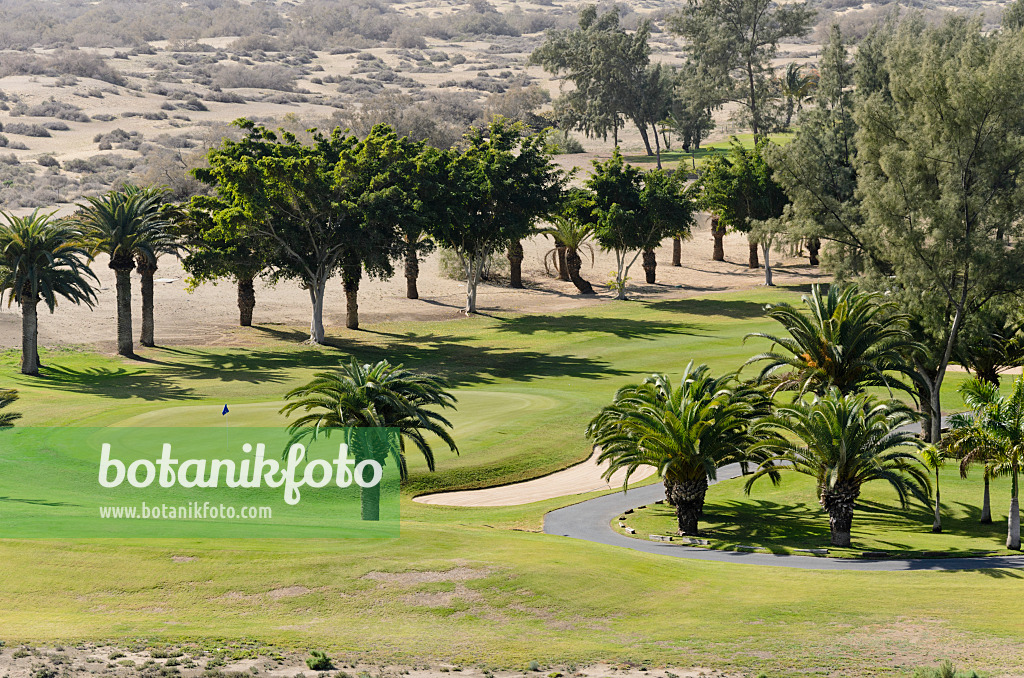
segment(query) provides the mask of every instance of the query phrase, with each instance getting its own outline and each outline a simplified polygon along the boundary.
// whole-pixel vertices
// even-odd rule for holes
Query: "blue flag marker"
[[[227,421],[226,416],[229,412],[229,407],[225,404],[222,411],[222,416],[225,416],[225,448],[227,450],[229,449],[228,426],[228,419]]]
[[[225,403],[222,413],[222,415],[225,415],[229,413],[229,409],[227,405]]]

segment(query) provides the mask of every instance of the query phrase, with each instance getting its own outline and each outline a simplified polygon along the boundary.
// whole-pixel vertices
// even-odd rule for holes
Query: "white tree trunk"
[[[766,242],[762,244],[762,249],[764,261],[765,281],[765,286],[774,286],[773,279],[773,273],[770,258],[770,242]]]
[[[310,288],[310,293],[312,305],[312,312],[309,343],[314,344],[322,344],[324,340],[325,336],[323,321],[323,307],[325,292],[326,281],[320,281],[314,287]]]

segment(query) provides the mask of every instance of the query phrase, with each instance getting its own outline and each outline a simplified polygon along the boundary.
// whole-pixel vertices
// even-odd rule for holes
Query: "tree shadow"
[[[65,502],[37,499],[30,499],[16,498],[5,496],[0,496],[0,502],[20,503],[39,506],[59,507],[74,506],[80,506],[77,504],[73,504]]]
[[[764,500],[748,500],[744,501],[731,501],[706,505],[703,520],[711,524],[705,534],[714,538],[740,544],[756,544],[773,553],[785,553],[791,548],[828,546],[830,539],[828,516],[823,516],[819,505],[806,503],[785,504]]]
[[[626,339],[640,339],[658,336],[683,334],[698,335],[697,325],[659,321],[593,317],[578,315],[523,315],[501,320],[498,331],[529,335],[539,332],[547,332],[569,334],[603,333]]]
[[[737,319],[766,318],[765,304],[741,300],[725,300],[702,298],[692,298],[690,299],[668,300],[649,302],[644,302],[651,310],[694,315],[703,317],[712,316],[720,316]]]
[[[193,389],[182,386],[163,375],[129,370],[125,368],[114,369],[99,367],[77,369],[63,366],[48,366],[37,380],[33,381],[33,385],[44,388],[49,388],[118,399],[126,399],[137,398],[148,401],[165,401],[194,399],[197,395]]]

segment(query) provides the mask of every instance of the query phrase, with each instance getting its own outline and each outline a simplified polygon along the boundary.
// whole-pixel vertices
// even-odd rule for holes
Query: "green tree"
[[[321,428],[396,429],[399,438],[397,446],[382,446],[372,449],[358,445],[353,451],[358,461],[373,459],[384,465],[387,461],[380,449],[391,449],[402,480],[407,478],[406,448],[409,441],[422,453],[430,471],[435,470],[435,459],[429,435],[438,438],[457,454],[457,446],[449,431],[451,424],[437,409],[454,409],[456,399],[448,390],[448,383],[439,377],[417,374],[383,360],[372,365],[362,364],[354,358],[337,372],[317,373],[310,382],[288,392],[285,397],[289,402],[280,411],[287,416],[298,415],[288,426],[294,436],[316,436]],[[380,485],[361,489],[362,520],[379,520]]]
[[[708,71],[720,73],[722,80],[731,79],[730,98],[743,106],[746,120],[756,137],[765,134],[778,125],[772,107],[772,63],[781,41],[806,35],[813,26],[815,11],[805,2],[779,4],[772,0],[688,0],[686,6],[669,20],[669,28],[686,39],[689,58]]]
[[[656,283],[656,262],[655,248],[664,237],[672,236],[674,244],[689,237],[697,208],[696,195],[699,189],[694,185],[685,185],[682,173],[670,173],[659,170],[645,173],[643,177],[644,186],[641,195],[641,203],[657,234],[642,251],[642,264],[647,284]]]
[[[619,25],[619,12],[615,10],[599,15],[596,6],[588,5],[581,10],[578,29],[548,31],[545,43],[531,54],[531,62],[573,84],[573,89],[560,97],[555,103],[555,111],[565,127],[582,131],[589,136],[598,136],[606,139],[609,131],[613,133],[614,145],[618,146],[618,129],[624,118],[630,119],[637,127],[649,156],[657,153],[651,145],[647,128],[652,128],[660,162],[660,146],[655,125],[667,115],[673,84],[670,72],[662,66],[650,64],[650,22],[644,19],[633,33],[628,33]]]
[[[588,425],[587,434],[601,450],[598,462],[610,464],[604,475],[607,480],[620,469],[626,471],[623,483],[624,491],[633,473],[643,466],[654,466],[664,481],[667,502],[675,508],[680,535],[697,535],[709,480],[717,480],[717,469],[727,464],[746,460],[751,440],[749,422],[757,413],[765,411],[765,401],[760,401],[750,392],[735,388],[731,376],[714,378],[706,365],[693,366],[692,360],[684,372],[679,386],[674,388],[668,376],[656,373],[640,384],[621,388],[616,394],[611,405],[606,406]]]
[[[753,149],[747,149],[734,137],[728,155],[714,157],[706,164],[700,180],[702,189],[702,204],[718,216],[720,225],[748,234],[749,252],[748,267],[760,268],[758,249],[762,245],[766,258],[766,283],[771,281],[770,262],[767,258],[771,243],[769,238],[759,239],[755,229],[757,223],[780,218],[789,200],[780,185],[774,180],[773,173],[766,161],[765,156],[771,143],[765,139],[758,141]]]
[[[700,149],[701,144],[715,128],[714,111],[721,107],[724,96],[722,92],[726,88],[716,72],[709,72],[708,67],[687,60],[675,73],[675,86],[674,93],[669,102],[669,108],[663,124],[673,132],[681,143],[684,151],[693,152]]]
[[[236,286],[236,295],[240,327],[251,327],[256,301],[254,280],[271,272],[276,242],[260,236],[246,225],[244,210],[231,208],[218,197],[196,196],[191,199],[190,206],[175,223],[174,228],[186,251],[182,264],[188,275],[187,290],[191,292],[205,282],[215,282],[226,278]]]
[[[595,207],[592,213],[595,239],[603,250],[615,252],[616,268],[611,285],[615,290],[617,299],[626,299],[626,290],[629,270],[644,249],[655,246],[661,239],[660,224],[649,218],[643,199],[644,183],[642,170],[625,163],[619,151],[615,149],[611,158],[604,162],[593,160],[594,170],[584,185],[593,192]]]
[[[1022,232],[1021,212],[1024,207],[1024,183],[1019,179],[1024,163],[1024,43],[1012,34],[982,35],[979,21],[951,18],[938,28],[927,28],[912,22],[900,26],[896,38],[888,45],[889,96],[875,91],[858,108],[854,116],[858,125],[856,161],[863,216],[862,240],[874,253],[865,259],[865,276],[874,287],[885,290],[916,318],[934,351],[920,372],[928,387],[931,442],[938,442],[941,432],[941,387],[961,331],[970,316],[993,300],[1024,288],[1024,267],[1018,237]]]
[[[97,197],[87,197],[74,218],[82,233],[82,241],[92,258],[105,253],[109,258],[108,265],[115,273],[118,354],[128,357],[135,356],[132,334],[131,271],[135,269],[137,257],[154,263],[158,256],[153,247],[158,247],[169,224],[161,208],[162,192],[152,190],[142,190],[130,185]]]
[[[41,300],[52,314],[60,297],[76,304],[83,303],[92,306],[95,300],[95,293],[91,283],[97,279],[86,263],[89,254],[81,245],[81,233],[65,221],[54,221],[51,214],[41,213],[37,210],[28,216],[18,217],[5,212],[1,213],[6,223],[0,226],[0,294],[7,294],[8,304],[17,303],[22,309],[22,344],[21,373],[38,377],[40,365],[38,349],[38,305]]]
[[[954,358],[963,366],[975,374],[980,379],[998,385],[1001,371],[1024,364],[1024,323],[1020,319],[1016,305],[1016,299],[1011,299],[1008,304],[989,303],[970,318],[961,331],[960,339],[954,351]]]
[[[477,291],[486,259],[491,254],[504,249],[510,253],[510,262],[514,263],[515,253],[521,251],[521,239],[531,233],[537,221],[555,212],[561,201],[566,176],[551,161],[544,134],[527,134],[520,123],[512,124],[499,118],[483,129],[474,129],[467,136],[467,148],[462,152],[447,151],[447,166],[442,195],[447,207],[430,227],[430,234],[439,244],[456,252],[466,272],[467,314],[477,313]]]
[[[897,401],[880,402],[866,394],[843,394],[837,389],[830,389],[824,394],[777,407],[775,414],[760,419],[755,436],[760,437],[754,449],[766,456],[747,481],[745,488],[747,494],[759,479],[768,476],[774,484],[779,484],[782,472],[798,472],[815,478],[819,502],[830,518],[831,545],[849,548],[855,503],[865,482],[885,481],[894,489],[902,505],[906,506],[911,496],[927,503],[930,490],[927,471],[912,451],[922,445],[914,433],[904,428],[916,418],[912,411]]]
[[[802,296],[806,313],[785,302],[768,305],[768,315],[785,329],[787,336],[758,332],[746,335],[772,341],[770,351],[752,357],[744,364],[765,363],[757,378],[759,383],[773,383],[776,390],[794,390],[801,394],[811,392],[821,395],[834,388],[844,395],[859,392],[872,386],[913,392],[912,380],[916,377],[913,356],[922,349],[909,330],[909,317],[898,312],[897,305],[878,294],[862,292],[854,285],[832,284],[825,294],[821,286],[814,285],[810,296]]]
[[[0,428],[8,428],[13,426],[15,421],[21,418],[22,414],[14,412],[2,412],[8,407],[18,400],[18,394],[16,390],[10,389],[0,389]]]
[[[966,473],[964,464],[981,463],[990,464],[1011,476],[1011,501],[1008,516],[1006,548],[1020,550],[1019,472],[1024,452],[1024,378],[1018,378],[1015,382],[1011,393],[1006,396],[1001,395],[997,386],[977,379],[972,379],[962,384],[958,390],[974,415],[969,418],[961,417],[955,421],[951,434],[952,440],[948,445],[962,460],[962,473]]]

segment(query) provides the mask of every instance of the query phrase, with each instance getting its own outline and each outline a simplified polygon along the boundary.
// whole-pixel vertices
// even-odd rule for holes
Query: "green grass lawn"
[[[773,553],[793,554],[795,549],[828,548],[830,556],[858,557],[865,551],[884,552],[890,556],[976,555],[980,552],[1012,553],[1004,549],[1010,491],[1008,479],[1000,478],[992,481],[993,524],[979,524],[982,489],[978,476],[962,480],[955,464],[949,464],[940,475],[943,529],[941,534],[932,533],[933,508],[916,501],[902,509],[894,491],[886,483],[874,482],[864,486],[854,514],[851,549],[829,546],[830,537],[828,516],[817,502],[813,478],[783,471],[781,484],[775,488],[766,477],[753,486],[750,496],[745,494],[743,478],[725,481],[709,488],[703,518],[700,524],[702,536],[710,540],[709,548],[727,550],[737,546],[760,546]],[[648,539],[651,534],[677,534],[677,525],[674,510],[666,505],[651,505],[630,515],[626,524],[637,531],[636,538]]]
[[[521,668],[528,662],[641,661],[776,675],[805,672],[841,675],[901,675],[950,655],[983,671],[1024,665],[1024,623],[1018,609],[1024,581],[1016,571],[870,573],[773,570],[738,565],[683,561],[540,534],[544,512],[581,499],[575,496],[521,507],[464,509],[420,505],[410,500],[417,493],[515,481],[553,471],[589,455],[584,425],[619,387],[658,370],[678,375],[689,359],[708,363],[716,372],[735,369],[763,346],[741,340],[746,333],[769,328],[761,309],[766,302],[799,298],[795,290],[780,289],[676,301],[608,303],[558,315],[481,317],[448,322],[380,324],[355,333],[336,330],[325,348],[302,346],[302,331],[276,327],[255,328],[237,336],[248,348],[162,348],[145,350],[139,362],[70,349],[45,353],[46,377],[18,377],[16,352],[0,356],[0,386],[19,388],[25,425],[222,425],[221,406],[231,404],[231,425],[271,424],[284,393],[319,369],[328,369],[353,354],[364,361],[386,357],[416,369],[442,373],[456,385],[460,409],[454,416],[461,455],[438,451],[438,473],[429,474],[416,456],[402,502],[402,537],[390,540],[0,540],[0,641],[195,640],[210,647],[248,641],[299,649],[321,648],[378,661],[443,661]],[[813,510],[813,499],[791,482],[781,489]],[[958,407],[953,389],[962,375],[948,378],[946,407]],[[965,484],[964,503],[981,500]],[[997,487],[993,495],[997,509],[1005,493]],[[949,506],[960,501],[950,482]]]
[[[728,154],[732,144],[730,139],[702,145],[700,149],[690,152],[686,152],[681,149],[675,150],[662,150],[661,157],[663,167],[673,169],[694,170],[699,168],[711,158],[715,156]],[[655,165],[657,156],[637,155],[627,155],[623,158],[631,164],[640,165]],[[794,133],[779,133],[768,136],[775,144],[784,145],[793,139]],[[750,134],[734,135],[744,148],[754,148],[754,135]]]

